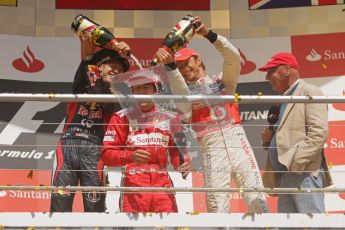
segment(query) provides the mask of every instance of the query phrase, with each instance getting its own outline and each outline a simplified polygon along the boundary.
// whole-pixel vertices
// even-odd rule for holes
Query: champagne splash
[[[130,52],[129,56],[141,70],[142,69],[144,68],[142,66],[136,57],[131,53]]]

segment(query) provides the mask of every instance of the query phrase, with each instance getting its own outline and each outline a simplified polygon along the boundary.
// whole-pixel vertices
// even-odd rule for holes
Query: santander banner
[[[48,212],[50,209],[50,202],[51,192],[47,190],[4,190],[0,192],[0,212]],[[7,170],[1,169],[0,172],[1,173],[0,182],[1,185],[16,185],[37,186],[50,185],[51,175],[51,170],[34,170],[32,175],[29,170]],[[82,195],[78,191],[75,197],[75,201],[73,207],[73,211],[83,211],[82,200]]]
[[[80,61],[80,46],[77,38],[40,38],[20,36],[0,35],[0,47],[2,51],[0,55],[0,79],[37,82],[71,82],[73,79],[75,70],[71,67],[77,66]],[[10,87],[8,90],[12,90]]]
[[[46,208],[49,207],[50,199],[50,191],[35,191],[13,190],[4,190],[0,192],[0,211],[25,211],[27,212],[49,210]],[[29,170],[0,170],[1,175],[0,182],[3,185],[31,185],[50,184],[50,171],[33,171],[32,177],[28,176]],[[13,182],[15,177],[15,183]]]
[[[296,57],[299,63],[300,67],[301,76],[305,78],[325,77],[334,76],[341,76],[345,75],[345,46],[343,42],[345,38],[345,33],[334,33],[332,34],[309,35],[297,36],[291,36],[291,42],[292,52]]]
[[[162,43],[162,39],[144,39],[146,38],[138,39],[130,39],[126,38],[128,39],[122,39],[120,40],[125,42],[130,46],[134,56],[138,59],[143,68],[147,68],[150,67],[151,60],[153,60],[155,54]],[[139,69],[135,64],[133,60],[132,59],[128,59],[131,65],[131,67],[130,71],[133,71]]]

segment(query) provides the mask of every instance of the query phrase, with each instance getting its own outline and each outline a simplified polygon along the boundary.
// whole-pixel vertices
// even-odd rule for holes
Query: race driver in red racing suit
[[[240,123],[240,118],[237,104],[225,103],[211,103],[206,101],[198,103],[192,103],[192,111],[191,122],[196,133],[201,147],[201,155],[205,176],[205,183],[207,187],[220,188],[230,188],[231,177],[233,174],[238,187],[249,188],[263,188],[262,178],[252,149],[243,128]],[[206,68],[199,54],[193,50],[188,48],[184,48],[175,53],[175,61],[179,71],[175,72],[182,74],[189,87],[191,95],[234,95],[235,93],[241,66],[240,63],[240,55],[237,49],[224,37],[206,28],[197,15],[193,23],[203,25],[196,32],[209,40],[217,51],[222,55],[224,61],[223,66],[223,73],[217,76],[208,76],[206,72]],[[207,207],[209,212],[230,212],[230,193],[210,193],[207,193]],[[264,193],[249,192],[242,195],[250,213],[257,213],[268,212],[266,198]]]
[[[107,128],[103,142],[103,146],[102,159],[106,165],[115,167],[124,165],[122,182],[122,186],[137,187],[174,187],[166,169],[168,162],[168,154],[170,157],[170,161],[175,170],[181,171],[184,178],[188,175],[190,168],[190,162],[188,154],[184,152],[185,149],[180,150],[174,142],[175,134],[180,133],[182,130],[180,118],[177,113],[158,108],[152,101],[140,101],[138,108],[133,107],[114,113]],[[120,209],[124,212],[177,212],[177,206],[174,194],[163,192],[157,193],[124,193],[120,200]],[[141,70],[129,79],[128,84],[132,89],[133,94],[153,94],[157,93],[158,85],[159,81],[150,70]]]
[[[77,186],[79,181],[81,186],[104,186],[103,173],[103,164],[100,158],[101,146],[105,130],[105,126],[108,122],[112,113],[121,106],[115,104],[109,104],[90,102],[69,102],[67,105],[67,111],[66,120],[61,138],[60,138],[56,152],[56,166],[53,177],[53,186]],[[110,93],[109,87],[112,80],[117,74],[127,71],[129,68],[129,62],[115,51],[104,49],[98,51],[91,55],[89,52],[94,50],[93,44],[87,34],[82,34],[80,38],[82,46],[82,51],[90,55],[89,58],[84,57],[80,64],[75,76],[72,88],[72,93],[77,94],[89,93],[88,94]],[[51,212],[71,212],[75,193],[64,191],[62,192],[53,192],[51,196],[51,204],[50,208]],[[84,212],[105,212],[105,193],[95,192],[84,192],[83,196]],[[130,49],[124,41],[118,44],[120,51],[125,52]]]

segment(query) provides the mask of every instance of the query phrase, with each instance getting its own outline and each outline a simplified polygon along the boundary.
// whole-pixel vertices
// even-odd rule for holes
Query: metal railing
[[[233,102],[246,104],[257,103],[270,103],[274,102],[293,103],[345,103],[345,96],[275,96],[253,95],[227,95],[223,96],[209,95],[137,95],[122,95],[100,94],[40,94],[18,93],[0,93],[0,102],[11,102],[34,101],[43,101],[66,102],[87,102],[89,101],[109,103],[119,101],[123,102],[134,101],[132,100],[138,101],[153,100],[157,102],[169,101],[180,102],[199,102],[207,100],[209,102]]]

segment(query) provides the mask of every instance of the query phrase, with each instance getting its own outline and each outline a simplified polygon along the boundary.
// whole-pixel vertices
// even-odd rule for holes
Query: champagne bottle
[[[71,25],[71,28],[74,32],[78,34],[84,31],[87,31],[91,33],[91,36],[94,44],[100,47],[109,49],[117,51],[118,50],[117,46],[116,46],[118,42],[113,34],[107,29],[98,24],[87,17],[81,14],[74,18],[74,19]],[[130,50],[127,54],[129,56],[130,54]]]
[[[117,46],[118,42],[113,34],[107,29],[98,24],[87,17],[81,14],[80,14],[76,17],[75,17],[71,25],[71,29],[77,34],[78,34],[84,31],[87,31],[91,33],[92,40],[94,44],[100,47],[118,51],[118,50]],[[137,58],[133,55],[131,51],[127,51],[127,56],[128,56],[133,59],[133,60],[140,69],[142,69],[142,67]]]
[[[195,32],[201,25],[202,24],[193,24],[194,17],[191,15],[186,15],[175,26],[166,36],[163,40],[162,44],[163,48],[170,52],[174,53],[184,47],[192,38]],[[152,66],[157,64],[157,59],[155,59],[150,62]]]

